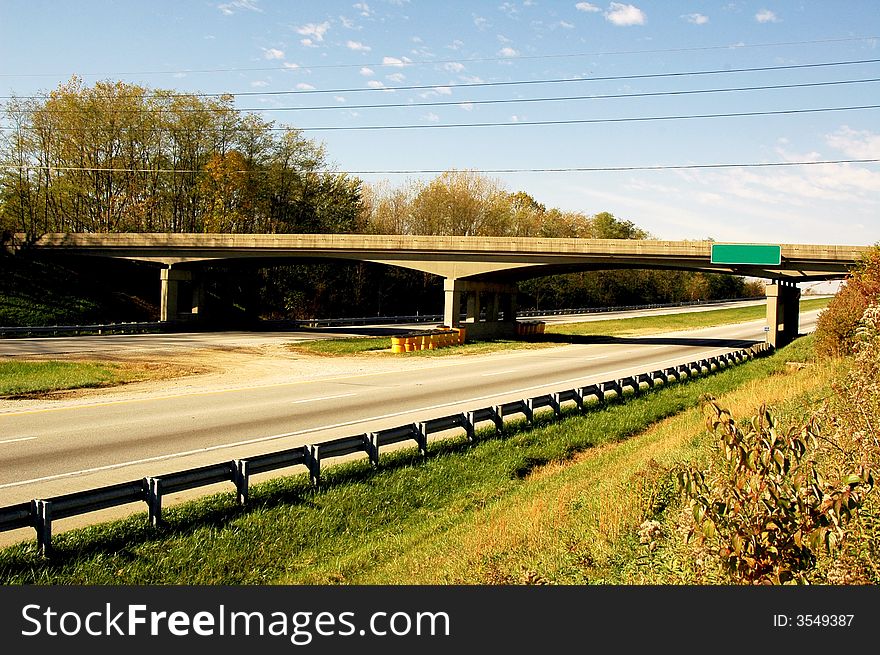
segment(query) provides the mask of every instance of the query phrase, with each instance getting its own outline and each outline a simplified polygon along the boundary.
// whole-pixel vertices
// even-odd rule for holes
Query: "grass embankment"
[[[113,386],[141,380],[167,376],[168,371],[160,372],[154,367],[143,365],[88,361],[21,361],[17,360],[0,361],[0,397],[19,397],[73,389]]]
[[[779,402],[820,391],[831,370],[795,370],[785,365],[788,360],[805,358],[810,348],[804,338],[772,356],[607,406],[530,429],[511,427],[506,437],[482,439],[471,445],[458,438],[432,443],[425,461],[409,449],[384,454],[378,472],[362,461],[327,469],[324,490],[314,493],[302,474],[252,486],[253,506],[244,512],[235,507],[233,494],[225,493],[165,510],[169,528],[151,531],[143,514],[121,521],[57,535],[52,542],[59,552],[56,561],[42,562],[30,543],[0,551],[0,581],[10,584],[241,584],[610,582],[637,577],[634,529],[668,500],[668,464],[699,455],[706,440],[698,408],[702,394],[711,393],[738,407],[749,407],[768,397]]]
[[[711,327],[760,319],[766,317],[766,309],[764,305],[632,318],[547,325],[546,330],[547,337],[536,336],[525,340],[498,340],[472,341],[461,346],[404,353],[392,353],[390,349],[390,337],[360,337],[307,341],[291,344],[289,348],[295,352],[324,356],[343,356],[358,355],[408,357],[436,357],[440,356],[484,354],[497,351],[542,348],[566,343],[566,336],[630,337],[656,333]],[[801,312],[824,308],[831,298],[804,299],[800,304]]]

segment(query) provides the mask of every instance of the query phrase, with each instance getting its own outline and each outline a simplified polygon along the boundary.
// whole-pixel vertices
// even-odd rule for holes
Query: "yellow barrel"
[[[437,348],[437,336],[436,332],[432,331],[428,333],[428,349],[433,350]]]
[[[405,345],[403,337],[391,337],[391,347],[392,353],[400,353],[405,352]]]
[[[415,341],[414,337],[408,336],[404,338],[405,352],[413,352],[415,348]]]

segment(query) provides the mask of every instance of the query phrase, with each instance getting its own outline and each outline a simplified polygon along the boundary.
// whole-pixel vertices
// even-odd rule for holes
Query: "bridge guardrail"
[[[238,505],[247,506],[250,475],[304,465],[314,488],[321,488],[321,461],[364,452],[373,466],[379,466],[380,447],[411,440],[415,442],[422,456],[427,456],[427,442],[430,435],[458,428],[464,430],[468,439],[474,441],[477,425],[491,422],[498,434],[504,431],[505,419],[521,414],[528,424],[532,424],[537,410],[549,407],[556,419],[562,414],[562,403],[572,401],[581,410],[586,409],[588,399],[594,397],[599,403],[607,401],[612,393],[619,399],[624,398],[624,389],[629,388],[636,396],[655,387],[709,373],[771,352],[774,348],[765,342],[747,348],[666,368],[549,393],[367,433],[363,433],[283,450],[135,480],[89,490],[0,507],[0,532],[32,527],[36,532],[38,550],[45,556],[51,555],[52,521],[137,502],[146,502],[150,524],[156,527],[162,526],[162,499],[165,494],[228,482],[235,486]]]

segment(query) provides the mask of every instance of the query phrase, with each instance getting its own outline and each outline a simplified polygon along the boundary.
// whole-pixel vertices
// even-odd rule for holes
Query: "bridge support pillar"
[[[161,289],[160,306],[160,322],[176,322],[198,318],[203,315],[205,295],[203,282],[195,276],[192,271],[169,268],[160,270]]]
[[[767,301],[767,323],[769,327],[768,338],[768,343],[777,349],[791,343],[799,334],[799,311],[800,289],[792,282],[780,280],[772,284],[766,285],[765,290]]]
[[[515,336],[516,330],[516,295],[518,291],[516,285],[447,278],[444,283],[445,300],[444,311],[444,324],[453,327],[465,327],[468,337],[487,338]],[[462,298],[465,302],[465,317],[462,322],[461,311]]]

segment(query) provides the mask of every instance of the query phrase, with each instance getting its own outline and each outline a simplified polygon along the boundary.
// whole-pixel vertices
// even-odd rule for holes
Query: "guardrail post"
[[[233,461],[234,471],[234,481],[237,491],[237,502],[239,506],[243,507],[247,505],[249,498],[249,461],[238,459]]]
[[[320,456],[319,447],[315,445],[309,445],[307,448],[307,459],[306,464],[308,468],[310,476],[310,481],[313,487],[318,488],[320,487],[320,479],[321,475],[320,466]]]
[[[163,524],[161,516],[162,493],[161,486],[161,481],[159,478],[147,477],[147,502],[149,510],[149,522],[155,528],[160,528]]]
[[[427,432],[425,426],[425,424],[420,422],[416,426],[416,440],[419,452],[422,457],[427,457]]]
[[[378,467],[379,463],[378,438],[375,433],[364,434],[364,442],[366,451],[370,462],[373,467]]]
[[[47,557],[51,555],[52,548],[51,544],[52,534],[52,529],[51,502],[38,499],[34,501],[35,526],[37,537],[37,544],[38,550],[42,556]]]
[[[475,428],[473,412],[468,411],[464,416],[464,427],[466,434],[466,438],[468,442],[474,442],[476,438],[475,435]]]

